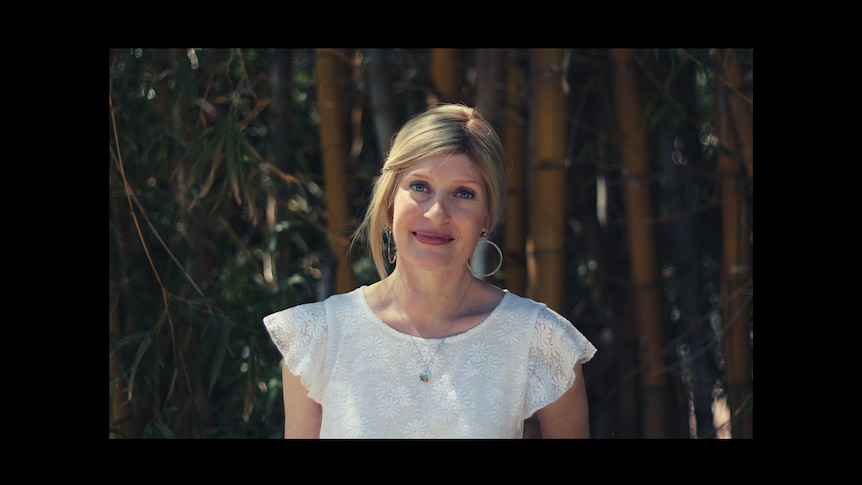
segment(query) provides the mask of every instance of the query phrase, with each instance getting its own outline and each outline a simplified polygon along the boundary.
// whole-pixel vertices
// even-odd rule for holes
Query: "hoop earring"
[[[393,238],[392,235],[391,229],[387,228],[386,232],[387,240],[386,242],[387,246],[387,258],[390,264],[394,264],[396,260],[397,256],[397,248],[395,253],[392,251],[391,242]]]
[[[484,233],[477,244],[478,249],[478,244],[485,243],[489,244],[495,248],[499,256],[499,262],[495,269],[489,273],[483,274],[478,273],[473,270],[470,266],[469,260],[468,259],[467,266],[470,272],[475,276],[481,278],[485,278],[493,275],[497,273],[501,268],[503,261],[503,255],[500,247],[495,243],[489,239]]]

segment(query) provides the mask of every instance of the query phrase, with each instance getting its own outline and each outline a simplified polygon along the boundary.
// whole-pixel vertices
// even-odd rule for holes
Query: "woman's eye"
[[[423,183],[415,182],[410,184],[410,187],[414,190],[418,192],[425,192],[428,190],[426,185]]]
[[[457,198],[469,199],[474,197],[474,195],[472,191],[467,190],[463,190],[456,192],[456,194],[455,194]]]

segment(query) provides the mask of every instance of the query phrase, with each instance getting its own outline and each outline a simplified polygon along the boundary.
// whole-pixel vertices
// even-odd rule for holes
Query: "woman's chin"
[[[414,269],[431,272],[446,272],[466,268],[466,264],[462,265],[455,263],[456,260],[452,255],[442,256],[438,254],[433,255],[424,255],[415,255],[411,261],[410,267]]]

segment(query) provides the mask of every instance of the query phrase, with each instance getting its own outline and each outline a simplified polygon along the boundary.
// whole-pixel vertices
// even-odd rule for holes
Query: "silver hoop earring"
[[[499,258],[499,262],[495,269],[489,273],[483,274],[478,273],[473,270],[470,266],[469,259],[467,265],[468,268],[473,275],[480,278],[485,278],[493,275],[497,273],[501,268],[503,261],[503,255],[500,247],[495,243],[489,239],[484,233],[477,244],[478,249],[478,244],[485,243],[489,244],[495,248],[498,254]]]
[[[397,249],[396,252],[392,252],[391,242],[393,238],[391,229],[387,228],[386,232],[387,240],[386,242],[387,246],[387,258],[390,264],[394,264],[397,258]]]

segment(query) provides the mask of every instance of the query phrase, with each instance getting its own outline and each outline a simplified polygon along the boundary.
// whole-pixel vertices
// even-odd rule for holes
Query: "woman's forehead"
[[[439,178],[443,178],[455,180],[465,183],[482,184],[482,175],[476,164],[467,156],[463,154],[446,154],[429,158],[418,162],[403,172],[403,176],[420,176],[434,179]]]

